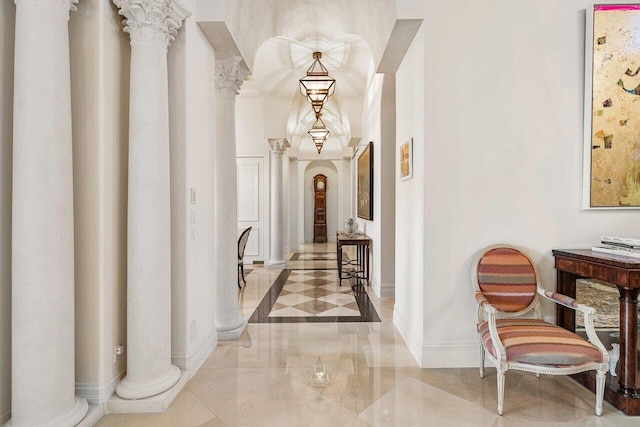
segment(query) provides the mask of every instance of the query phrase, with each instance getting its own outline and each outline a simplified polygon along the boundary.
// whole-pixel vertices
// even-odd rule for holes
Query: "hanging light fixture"
[[[321,52],[314,52],[313,57],[314,61],[307,71],[307,75],[300,80],[300,91],[303,96],[307,97],[308,103],[309,101],[316,112],[318,114],[329,96],[333,95],[335,88],[335,79],[329,76],[328,71],[319,60],[323,57]]]
[[[313,138],[313,141],[319,154],[320,154],[324,144],[326,140],[325,138]]]
[[[327,138],[329,138],[330,134],[321,118],[322,114],[316,112],[316,120],[311,129],[308,133],[312,139],[314,143],[319,155]]]
[[[330,132],[326,128],[325,124],[321,118],[322,114],[318,113],[316,115],[316,120],[311,129],[308,133],[312,139],[326,139],[330,136]]]

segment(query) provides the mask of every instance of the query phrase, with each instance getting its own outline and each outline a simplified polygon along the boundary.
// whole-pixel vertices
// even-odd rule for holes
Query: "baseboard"
[[[171,356],[173,364],[177,366],[182,370],[188,372],[189,378],[193,376],[202,365],[216,347],[218,342],[215,326],[208,335],[204,337],[194,349],[194,350],[187,354],[181,353],[172,353]]]
[[[90,404],[87,413],[81,422],[74,427],[92,427],[98,422],[100,418],[105,415],[105,405],[101,405],[97,406]]]
[[[425,343],[422,348],[421,368],[467,368],[479,366],[479,343],[475,341],[473,342],[455,342]]]
[[[385,283],[381,284],[375,277],[371,279],[371,285],[376,295],[380,298],[395,298],[395,283]]]
[[[108,402],[110,398],[114,395],[117,384],[121,381],[125,374],[126,369],[123,369],[112,378],[112,379],[107,382],[99,384],[83,383],[75,383],[75,391],[76,395],[85,399],[92,405],[99,406]]]
[[[331,243],[336,243],[337,241],[338,240],[334,237],[328,237],[328,242]]]
[[[0,415],[0,425],[3,425],[10,419],[11,415],[11,408],[7,409],[5,413]]]
[[[396,304],[393,311],[393,322],[396,328],[404,340],[415,360],[420,364],[422,356],[422,338],[415,332],[410,323],[402,313],[398,309]]]

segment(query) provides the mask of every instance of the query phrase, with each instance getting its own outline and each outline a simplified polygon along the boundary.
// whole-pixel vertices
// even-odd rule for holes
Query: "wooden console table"
[[[557,292],[576,298],[576,279],[586,278],[600,280],[616,286],[620,295],[620,369],[617,388],[610,376],[605,389],[605,400],[628,415],[640,415],[640,405],[638,363],[638,353],[637,300],[640,289],[640,259],[625,257],[595,252],[588,249],[553,250],[557,275]],[[571,331],[575,331],[575,312],[570,309],[557,305],[557,324]],[[573,378],[593,391],[595,390],[595,377],[590,373],[573,374]]]
[[[348,235],[341,231],[336,231],[337,251],[337,262],[340,287],[342,284],[342,280],[354,277],[358,279],[363,279],[367,281],[367,286],[369,283],[369,250],[371,239],[364,234]],[[342,247],[348,245],[356,246],[356,260],[343,261]],[[353,265],[357,266],[355,271],[343,271],[343,266]]]

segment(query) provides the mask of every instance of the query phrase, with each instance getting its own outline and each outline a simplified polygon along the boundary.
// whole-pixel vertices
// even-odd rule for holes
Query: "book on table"
[[[602,236],[601,240],[601,244],[615,246],[624,248],[635,249],[640,249],[640,238],[612,237],[614,236]]]
[[[604,244],[600,245],[592,246],[592,251],[597,252],[610,254],[629,257],[638,258],[640,259],[640,249],[627,248],[614,245]]]

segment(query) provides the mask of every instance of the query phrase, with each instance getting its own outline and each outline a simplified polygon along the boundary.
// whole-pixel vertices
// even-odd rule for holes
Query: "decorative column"
[[[15,35],[12,238],[12,417],[7,425],[16,427],[41,425],[72,426],[83,420],[88,408],[87,401],[75,396],[74,265],[74,244],[70,62],[68,20],[77,0],[16,0]]]
[[[242,57],[235,55],[223,59],[216,58],[216,87],[217,91],[216,108],[215,181],[215,243],[217,304],[216,309],[216,323],[219,340],[233,340],[239,338],[246,327],[248,321],[239,314],[238,304],[237,213],[237,179],[235,117],[235,98],[243,82],[250,73],[241,66]]]
[[[283,203],[283,155],[289,144],[285,138],[270,139],[267,140],[271,148],[270,183],[270,246],[269,265],[274,266],[280,266],[285,265],[283,248],[284,232]]]
[[[171,388],[180,378],[180,369],[171,364],[171,253],[169,127],[167,49],[189,12],[175,0],[113,0],[125,19],[124,31],[130,34],[131,42],[128,192],[127,263],[127,375],[115,390],[119,396],[126,399],[140,399],[156,395]]]

